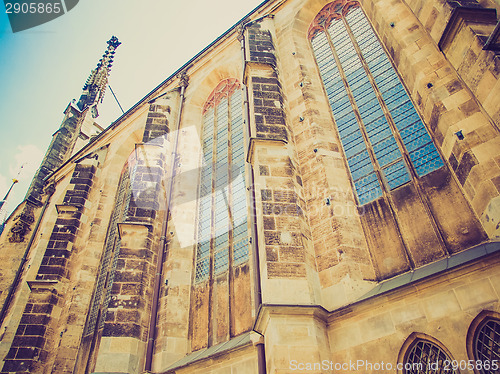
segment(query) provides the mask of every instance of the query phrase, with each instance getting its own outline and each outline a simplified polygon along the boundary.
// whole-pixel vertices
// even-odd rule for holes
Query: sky
[[[106,41],[115,34],[122,43],[117,50],[109,79],[109,83],[125,111],[131,107],[200,51],[261,3],[262,0],[81,0],[72,10],[52,21],[24,31],[13,33],[10,26],[3,2],[0,6],[0,199],[3,199],[14,177],[20,181],[13,189],[6,204],[0,213],[0,223],[24,198],[30,182],[42,159],[54,133],[60,126],[65,108],[72,99],[78,99],[85,81],[107,47]],[[108,88],[103,102],[99,107],[98,123],[105,128],[122,114]]]

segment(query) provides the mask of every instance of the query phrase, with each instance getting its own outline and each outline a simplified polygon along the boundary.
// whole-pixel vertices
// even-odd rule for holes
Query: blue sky
[[[106,41],[115,34],[123,44],[118,48],[109,81],[123,108],[127,110],[197,53],[263,1],[261,0],[80,0],[77,6],[66,14],[54,20],[31,29],[12,34],[3,3],[0,7],[0,200],[23,165],[20,180],[9,197],[7,210],[0,214],[0,220],[22,201],[34,172],[38,167],[53,134],[59,127],[63,116],[62,112],[73,98],[78,98],[85,81],[106,48]],[[122,113],[108,90],[99,111],[100,115],[97,121],[102,127],[106,127]]]

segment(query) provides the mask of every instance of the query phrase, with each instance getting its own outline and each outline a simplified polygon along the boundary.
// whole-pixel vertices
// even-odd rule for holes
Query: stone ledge
[[[274,73],[275,71],[275,66],[271,64],[267,63],[258,62],[252,61],[247,61],[249,60],[245,61],[243,76],[243,84],[247,86],[248,78],[251,78],[251,74],[250,76],[252,70],[263,71],[270,71]]]
[[[56,280],[33,280],[31,281],[27,281],[28,287],[29,285],[30,290],[33,290],[35,288],[45,288],[43,289],[51,290],[55,288],[55,286],[60,282]]]
[[[147,233],[151,231],[152,231],[152,224],[145,223],[127,222],[117,223],[120,237],[121,238],[123,238],[124,234],[124,230],[134,231],[136,233]]]
[[[483,49],[488,50],[493,50],[497,51],[500,50],[500,19],[496,24],[495,28],[486,42],[486,43],[483,48]]]
[[[56,210],[58,214],[71,213],[79,211],[79,207],[74,205],[62,204],[56,204]]]
[[[450,45],[462,28],[466,26],[466,22],[471,22],[489,24],[497,24],[496,13],[496,9],[482,8],[476,8],[458,7],[453,10],[452,14],[438,43],[440,50],[444,52]]]
[[[259,138],[251,137],[248,146],[247,155],[247,159],[246,161],[251,164],[253,164],[254,158],[254,154],[256,150],[257,145],[270,146],[281,146],[281,147],[285,146],[289,143],[288,142],[282,139],[277,139]]]

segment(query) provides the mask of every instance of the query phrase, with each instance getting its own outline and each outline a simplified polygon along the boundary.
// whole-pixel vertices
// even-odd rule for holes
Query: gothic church
[[[115,54],[119,56],[120,40],[111,37],[101,61],[90,75],[79,99],[68,103],[63,120],[22,203],[9,218],[0,239],[0,373],[81,374],[158,374],[425,373],[500,374],[500,47],[499,0],[266,0],[165,80],[112,124],[98,124],[96,118]]]

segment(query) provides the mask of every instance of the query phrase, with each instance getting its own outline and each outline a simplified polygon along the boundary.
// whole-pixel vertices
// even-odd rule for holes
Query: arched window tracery
[[[195,281],[199,282],[208,279],[211,273],[216,276],[228,270],[230,266],[242,264],[248,260],[249,248],[246,192],[245,181],[244,137],[241,84],[235,79],[230,78],[221,81],[208,98],[203,108],[202,159],[202,166],[199,196],[198,239],[196,258]]]
[[[399,364],[398,373],[409,374],[439,373],[460,374],[459,368],[453,363],[456,362],[446,348],[438,341],[432,337],[425,334],[413,332],[405,341],[400,351],[398,360]]]
[[[408,183],[413,179],[424,176],[444,165],[442,159],[412,103],[401,81],[357,1],[337,0],[326,5],[314,19],[308,31],[308,35],[335,120],[359,204],[363,205],[382,196],[384,190],[389,191]]]
[[[476,317],[471,324],[467,336],[467,350],[470,358],[476,363],[475,368],[475,372],[481,374],[500,374],[500,314],[492,311],[485,310]]]

